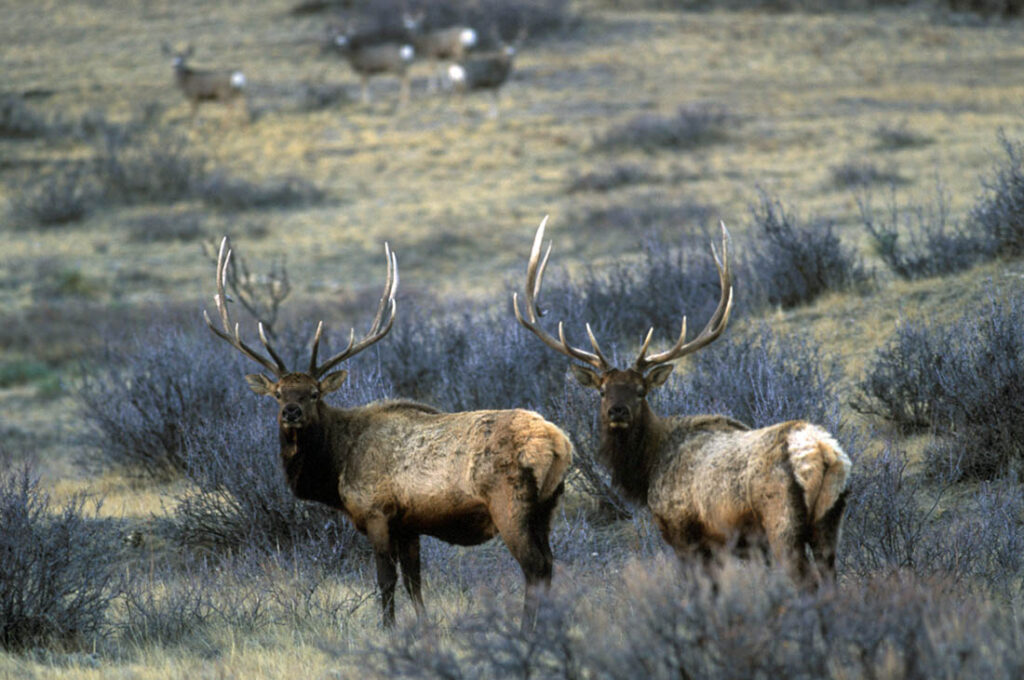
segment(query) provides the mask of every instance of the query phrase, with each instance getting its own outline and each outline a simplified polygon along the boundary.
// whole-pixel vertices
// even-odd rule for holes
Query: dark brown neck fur
[[[639,422],[627,429],[610,429],[606,423],[602,423],[602,432],[599,447],[599,457],[610,469],[613,481],[626,495],[630,500],[639,503],[646,503],[648,493],[664,437],[664,424],[644,401],[639,417]]]
[[[342,505],[338,490],[340,464],[330,452],[331,428],[341,426],[341,419],[333,417],[332,408],[322,403],[318,404],[319,423],[299,429],[279,429],[281,455],[287,481],[294,494],[301,499],[315,501],[340,509]]]

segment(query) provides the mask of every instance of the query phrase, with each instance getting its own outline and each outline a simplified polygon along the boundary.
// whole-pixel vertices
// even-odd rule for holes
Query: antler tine
[[[309,371],[314,377],[318,378],[342,361],[351,357],[383,338],[391,330],[397,311],[397,303],[395,298],[399,278],[396,254],[385,243],[385,252],[387,263],[386,283],[379,302],[377,312],[366,334],[357,343],[355,339],[355,330],[351,329],[348,343],[345,349],[329,358],[321,366],[316,366],[316,354],[322,329],[322,321],[318,328],[314,342],[313,355]],[[387,317],[385,322],[385,311],[387,311]]]
[[[650,332],[634,365],[637,370],[643,370],[650,366],[670,361],[694,352],[706,346],[719,337],[726,327],[732,310],[733,300],[733,289],[731,277],[731,270],[728,257],[728,246],[731,239],[724,222],[720,222],[722,233],[722,255],[721,259],[713,244],[711,248],[720,281],[721,296],[717,308],[702,331],[689,343],[685,342],[686,328],[686,319],[684,315],[680,334],[676,342],[669,350],[649,356],[645,356],[650,340]]]
[[[566,342],[562,321],[558,325],[558,338],[553,337],[542,329],[537,322],[539,317],[543,315],[538,303],[543,275],[551,250],[550,242],[542,260],[540,256],[545,229],[549,216],[545,215],[536,232],[527,268],[524,295],[524,302],[526,306],[526,317],[521,313],[518,303],[518,293],[513,292],[513,307],[516,318],[523,326],[532,332],[547,346],[570,357],[587,363],[602,371],[610,367],[600,349],[588,323],[587,332],[595,353],[591,353],[571,346]]]
[[[222,239],[218,255],[216,276],[217,290],[215,301],[223,330],[216,328],[205,309],[203,311],[204,320],[213,333],[233,346],[246,356],[260,364],[274,375],[279,377],[288,371],[286,366],[267,341],[262,325],[258,328],[261,341],[273,359],[273,362],[249,346],[241,340],[238,323],[232,328],[227,307],[227,298],[225,290],[228,266],[230,262],[232,252],[228,244],[228,236]]]

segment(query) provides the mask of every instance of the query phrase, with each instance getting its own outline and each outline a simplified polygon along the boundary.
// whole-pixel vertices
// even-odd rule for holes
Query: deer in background
[[[369,540],[374,551],[384,624],[390,626],[395,620],[394,595],[399,564],[404,585],[418,613],[422,613],[420,536],[425,534],[456,545],[477,545],[499,534],[524,573],[526,585],[523,627],[532,626],[540,593],[550,585],[553,561],[548,539],[553,515],[574,450],[566,434],[536,413],[523,410],[486,410],[448,414],[412,401],[380,401],[349,409],[328,406],[323,397],[341,387],[348,371],[330,371],[386,336],[396,316],[397,257],[385,246],[387,272],[384,290],[368,332],[356,342],[354,329],[345,348],[321,362],[317,358],[324,322],[317,324],[307,370],[289,371],[259,323],[258,333],[265,355],[242,340],[238,324],[230,323],[225,288],[232,255],[225,237],[218,256],[215,300],[222,328],[217,328],[204,310],[205,321],[213,333],[262,367],[269,376],[259,373],[245,376],[252,391],[277,400],[280,458],[289,487],[299,498],[323,503],[344,513]]]
[[[784,568],[799,586],[834,581],[836,552],[846,496],[845,489],[851,462],[834,438],[821,427],[802,421],[791,421],[756,429],[722,415],[660,417],[648,406],[647,394],[664,384],[674,368],[670,362],[702,349],[719,337],[728,323],[733,301],[728,234],[723,223],[722,258],[712,249],[719,275],[721,294],[717,309],[702,331],[687,343],[685,316],[676,344],[661,353],[647,354],[654,328],[647,333],[634,364],[623,371],[610,365],[587,323],[586,329],[593,352],[568,345],[562,323],[558,323],[558,338],[540,328],[538,298],[551,247],[540,257],[547,217],[537,229],[527,268],[523,311],[516,295],[512,296],[516,318],[548,347],[576,361],[569,365],[578,382],[601,393],[599,458],[609,467],[613,482],[634,502],[647,504],[664,539],[684,562],[699,558],[708,562],[724,548],[761,550]],[[818,573],[815,579],[807,552],[809,546]]]
[[[437,90],[441,72],[439,68],[441,62],[462,60],[468,51],[477,44],[477,32],[471,27],[460,25],[453,25],[429,29],[424,27],[424,15],[422,12],[414,16],[408,13],[403,15],[403,24],[411,35],[417,56],[430,62],[431,71],[428,81],[428,91],[433,92]]]
[[[405,30],[381,29],[357,33],[332,29],[332,44],[335,51],[345,57],[353,70],[358,74],[361,80],[361,101],[365,106],[370,104],[370,78],[383,74],[392,74],[400,79],[399,107],[403,107],[408,102],[410,86],[408,70],[415,56],[415,52],[410,35]]]
[[[498,114],[500,94],[500,90],[508,79],[512,71],[513,61],[519,47],[525,38],[526,33],[524,28],[512,44],[505,44],[495,34],[495,40],[501,47],[497,50],[471,54],[449,67],[448,72],[449,78],[455,91],[462,94],[472,91],[486,91],[491,93],[491,102],[487,117],[496,118]]]
[[[189,44],[184,51],[172,51],[165,42],[162,46],[163,53],[172,57],[172,63],[176,83],[191,105],[190,120],[194,120],[201,102],[220,102],[233,107],[242,102],[244,114],[244,90],[246,79],[242,71],[234,69],[197,69],[188,65],[187,61],[192,55],[195,49]]]

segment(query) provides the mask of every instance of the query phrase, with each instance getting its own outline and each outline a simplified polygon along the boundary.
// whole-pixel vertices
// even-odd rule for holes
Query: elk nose
[[[301,418],[302,412],[301,408],[295,404],[286,404],[282,410],[282,417],[285,421],[294,422]]]
[[[623,421],[628,420],[629,415],[629,411],[627,407],[619,405],[609,407],[608,413],[609,419],[613,421]]]

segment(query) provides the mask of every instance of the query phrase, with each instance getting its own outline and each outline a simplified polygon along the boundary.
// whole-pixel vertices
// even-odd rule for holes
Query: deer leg
[[[361,102],[364,106],[368,106],[370,104],[369,77],[364,74],[361,78]]]
[[[410,94],[410,79],[408,73],[406,73],[401,76],[399,103],[399,109],[404,109],[409,100]]]
[[[421,589],[422,584],[421,577],[420,541],[419,535],[403,536],[398,542],[398,555],[400,563],[403,585],[412,600],[418,616],[422,616],[425,612]]]
[[[834,584],[836,577],[836,569],[835,564],[837,547],[840,535],[842,518],[846,503],[847,492],[843,492],[837,501],[822,518],[814,524],[810,541],[813,557],[818,570],[822,585]]]
[[[398,578],[396,557],[397,547],[391,536],[386,517],[377,517],[367,521],[367,535],[374,550],[378,587],[380,595],[384,627],[393,627],[395,621],[395,590]]]
[[[432,94],[436,92],[440,81],[439,70],[439,61],[432,59],[430,61],[430,74],[428,77],[428,85],[427,83],[428,93]]]

